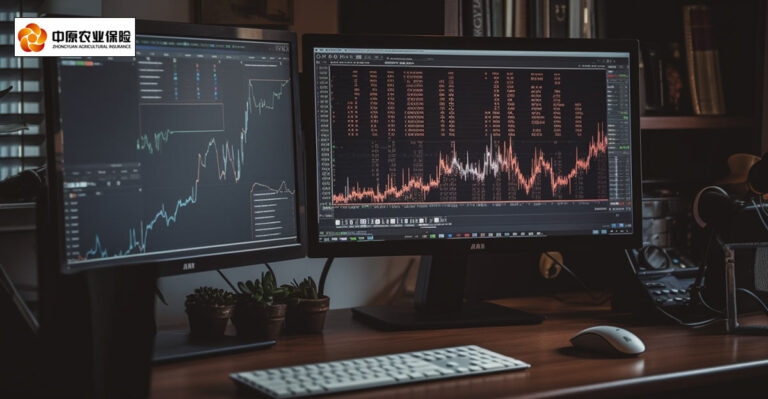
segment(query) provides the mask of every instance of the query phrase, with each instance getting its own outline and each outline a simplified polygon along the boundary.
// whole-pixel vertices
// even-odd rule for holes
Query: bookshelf
[[[728,173],[726,161],[729,155],[739,152],[761,155],[768,150],[768,80],[765,75],[768,40],[765,27],[768,11],[765,0],[582,0],[580,4],[590,4],[594,29],[588,36],[609,39],[639,39],[641,46],[656,46],[665,52],[670,42],[679,43],[683,58],[680,68],[684,76],[689,66],[685,61],[684,6],[703,4],[710,8],[713,47],[719,52],[719,63],[726,113],[715,116],[694,115],[691,105],[672,113],[668,109],[644,110],[641,117],[643,140],[644,175],[656,182],[712,182]],[[339,32],[353,34],[419,34],[470,35],[466,30],[466,0],[394,0],[365,2],[365,7],[355,0],[339,0]],[[500,3],[544,8],[555,0],[506,0]],[[539,32],[531,26],[531,15],[526,13],[527,37],[535,36]],[[697,156],[679,155],[687,151],[695,151]],[[481,0],[482,4],[493,4],[497,2]],[[690,92],[690,85],[683,89]]]

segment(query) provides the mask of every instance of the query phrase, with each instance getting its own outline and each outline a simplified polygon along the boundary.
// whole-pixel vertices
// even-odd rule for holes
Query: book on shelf
[[[479,37],[486,36],[486,16],[487,10],[485,6],[486,0],[463,0],[461,14],[463,27],[462,31],[465,36],[474,36]]]
[[[520,38],[527,37],[528,27],[528,19],[527,21],[528,10],[527,12],[528,7],[527,0],[509,0],[514,2],[513,23],[513,27],[514,37],[518,37]]]
[[[569,20],[570,14],[568,10],[569,6],[569,0],[550,0],[549,3],[550,7],[549,12],[549,37],[554,38],[569,38]]]
[[[492,36],[497,37],[501,37],[505,36],[505,28],[504,23],[505,19],[504,8],[504,0],[491,0],[491,11],[490,15],[491,19],[491,26]]]
[[[526,7],[528,11],[528,33],[530,37],[549,38],[595,38],[595,0],[514,0],[520,3],[527,3]]]
[[[514,0],[504,0],[503,8],[504,16],[504,23],[503,30],[504,32],[503,37],[514,37],[514,30],[515,4]]]
[[[719,53],[714,41],[711,8],[706,5],[685,5],[683,9],[683,26],[688,75],[693,110],[696,115],[721,115],[726,114],[722,80],[720,70],[720,60]]]
[[[458,0],[460,4],[458,11],[459,29],[446,29],[446,32],[459,32],[466,36],[489,37],[510,37],[575,38],[590,38],[595,37],[595,0]],[[451,3],[451,10],[456,2],[446,2],[446,9]]]

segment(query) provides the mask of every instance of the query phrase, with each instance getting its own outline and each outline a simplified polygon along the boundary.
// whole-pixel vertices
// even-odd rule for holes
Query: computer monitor
[[[332,35],[304,35],[304,73],[308,78],[306,95],[313,103],[305,108],[307,133],[309,256],[361,256],[411,254],[432,255],[431,274],[454,270],[453,276],[427,277],[423,282],[449,281],[448,286],[416,297],[427,309],[431,301],[453,310],[461,304],[462,272],[468,253],[570,249],[630,248],[640,246],[640,135],[637,99],[638,75],[636,41],[580,40],[534,40],[450,37],[359,37]]]
[[[51,145],[49,153],[50,179],[51,222],[57,237],[61,271],[71,273],[87,269],[152,263],[161,265],[163,275],[259,263],[305,256],[301,210],[302,202],[302,163],[298,109],[298,87],[295,34],[290,32],[138,21],[136,28],[136,57],[63,57],[50,60],[53,74],[49,76]]]
[[[185,331],[159,331],[156,342],[154,312],[157,275],[191,272],[303,257],[306,251],[303,216],[303,162],[300,130],[296,34],[287,31],[136,21],[136,57],[47,58],[45,64],[49,194],[40,200],[39,253],[41,331],[56,375],[53,385],[63,390],[78,384],[92,394],[91,384],[107,387],[105,396],[147,396],[151,358],[160,361],[268,346],[275,341],[238,341],[230,339],[209,343],[189,342]]]

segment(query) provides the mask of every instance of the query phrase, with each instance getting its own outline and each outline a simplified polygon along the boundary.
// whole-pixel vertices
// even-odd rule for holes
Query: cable
[[[762,300],[762,299],[753,292],[750,290],[743,288],[737,288],[737,291],[746,294],[755,300],[761,307],[763,311],[767,316],[768,314],[768,307]]]
[[[220,269],[216,269],[216,270],[225,281],[232,289],[235,293],[237,293],[239,292],[231,282],[223,273]]]
[[[157,284],[155,284],[155,293],[158,298],[164,305],[168,306],[168,304],[163,293]]]
[[[656,305],[657,310],[680,325],[686,327],[696,328],[700,328],[705,327],[718,322],[725,321],[725,319],[721,318],[713,318],[705,320],[694,322],[685,322],[677,317],[668,312],[662,308]]]
[[[708,268],[709,251],[712,243],[715,237],[715,230],[712,228],[710,228],[710,234],[706,245],[704,250],[703,263],[700,267],[695,281],[694,286],[698,291],[703,287],[703,281],[706,269]]]
[[[324,296],[325,285],[326,279],[334,259],[333,257],[327,258],[323,268],[321,274],[318,284],[318,296]]]
[[[704,287],[704,280],[706,271],[708,268],[709,251],[712,244],[716,237],[714,229],[710,227],[710,235],[704,251],[703,262],[699,269],[695,282],[690,288],[692,293],[696,293],[693,299],[696,299],[709,310],[721,316],[725,313],[709,305],[704,298],[702,294]]]
[[[760,207],[760,209],[767,218],[768,216],[768,210],[766,210],[764,204],[765,206],[763,195],[758,195]]]
[[[605,303],[611,297],[605,298],[597,295],[590,289],[586,285],[571,269],[566,266],[561,262],[545,251],[544,254],[550,259],[557,265],[559,266],[574,278],[577,282],[586,292],[590,297],[593,300],[601,304]]]
[[[757,204],[754,199],[751,199],[751,202],[755,208],[755,210],[762,224],[767,231],[768,229],[768,224],[763,217],[763,215],[761,209],[762,207],[757,205]]]
[[[409,261],[397,287],[394,294],[390,297],[389,302],[390,305],[394,304],[403,294],[406,290],[405,286],[409,275],[414,263],[414,258],[410,258]]]
[[[713,307],[708,304],[704,298],[700,290],[697,293],[699,301],[709,310],[723,317],[724,313],[724,312]]]

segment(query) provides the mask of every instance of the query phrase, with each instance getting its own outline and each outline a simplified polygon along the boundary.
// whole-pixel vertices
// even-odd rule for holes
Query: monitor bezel
[[[639,82],[638,53],[640,48],[637,40],[573,39],[528,39],[423,36],[382,36],[310,34],[303,36],[303,73],[302,90],[303,112],[302,116],[305,133],[307,213],[308,239],[308,257],[339,257],[404,255],[465,254],[472,252],[517,252],[524,251],[601,249],[606,245],[623,249],[640,247],[642,242],[641,213],[641,138],[638,96]],[[605,235],[440,239],[413,239],[361,242],[319,242],[317,175],[315,116],[315,100],[314,51],[315,47],[414,49],[526,50],[551,51],[563,51],[628,52],[630,57],[632,171],[633,233],[624,235]]]
[[[292,90],[292,108],[294,128],[294,144],[296,192],[297,243],[285,247],[266,249],[258,248],[190,256],[176,255],[145,261],[135,260],[116,265],[92,265],[69,266],[65,254],[63,211],[63,187],[58,156],[55,151],[56,134],[59,130],[58,78],[57,59],[52,57],[43,60],[46,106],[46,113],[47,163],[54,166],[47,168],[48,187],[47,194],[48,224],[51,234],[50,250],[57,251],[54,259],[58,259],[59,269],[64,275],[95,269],[129,267],[141,265],[156,265],[160,275],[173,275],[257,264],[266,262],[302,258],[306,256],[307,245],[305,203],[304,163],[300,107],[300,83],[298,75],[298,56],[297,37],[294,32],[275,30],[219,26],[209,26],[180,23],[136,20],[136,34],[213,39],[267,41],[288,43],[290,47]]]

